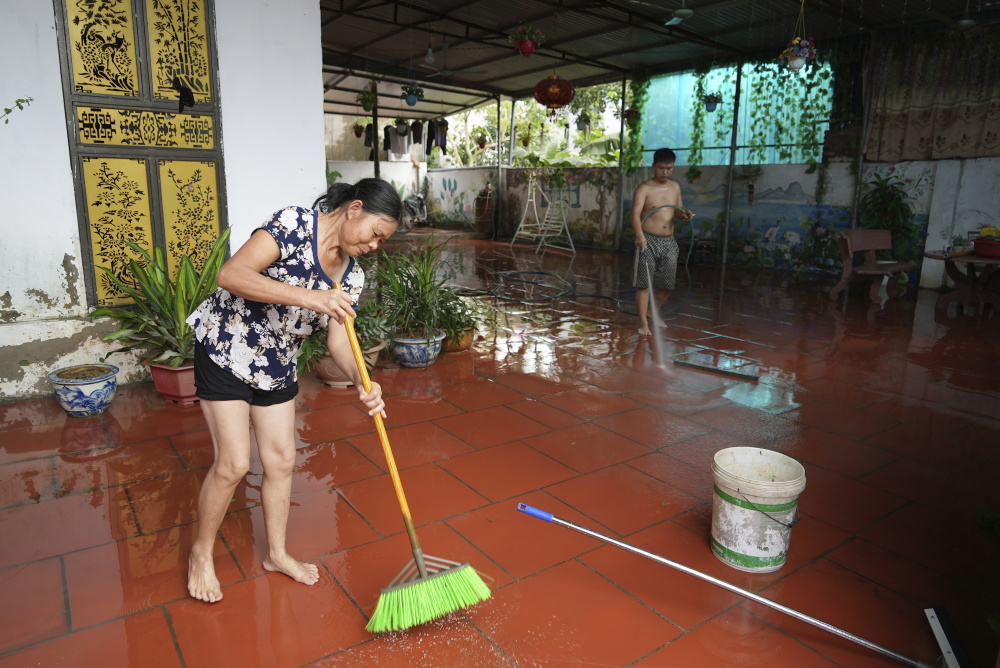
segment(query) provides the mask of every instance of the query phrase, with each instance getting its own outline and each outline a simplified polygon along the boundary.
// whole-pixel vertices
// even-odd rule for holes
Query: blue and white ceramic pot
[[[392,344],[392,350],[397,363],[404,368],[425,368],[434,362],[440,353],[443,341],[446,335],[443,330],[438,330],[437,335],[429,340],[425,338],[394,338]]]
[[[53,384],[57,400],[70,417],[89,417],[97,415],[107,410],[115,395],[117,384],[116,374],[120,371],[117,366],[102,363],[71,366],[59,369],[48,374],[49,381]]]

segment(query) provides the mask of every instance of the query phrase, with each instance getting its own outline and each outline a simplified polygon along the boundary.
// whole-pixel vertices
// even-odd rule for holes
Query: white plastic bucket
[[[714,484],[711,546],[714,554],[723,562],[739,570],[750,572],[774,572],[784,565],[789,547],[792,527],[798,518],[798,497],[805,488],[805,470],[796,460],[779,453],[761,448],[737,447],[720,450],[715,454],[712,466]]]

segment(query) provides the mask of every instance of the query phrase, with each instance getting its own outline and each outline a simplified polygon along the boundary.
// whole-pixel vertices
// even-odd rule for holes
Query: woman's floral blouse
[[[314,332],[328,326],[329,316],[302,307],[260,302],[237,296],[219,288],[188,317],[187,323],[194,328],[197,339],[204,344],[211,359],[253,387],[267,391],[287,387],[297,380],[296,364],[303,340]],[[316,247],[318,211],[290,206],[279,211],[253,233],[264,230],[274,238],[280,248],[280,258],[261,272],[265,276],[294,286],[319,290],[332,290],[334,282],[324,272],[318,260]],[[352,257],[340,282],[343,289],[349,293],[356,309],[365,278],[364,272]]]

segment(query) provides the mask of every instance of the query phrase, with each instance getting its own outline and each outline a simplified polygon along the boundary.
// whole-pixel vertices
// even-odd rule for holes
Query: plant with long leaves
[[[110,317],[119,320],[120,328],[102,338],[106,341],[115,341],[125,344],[107,355],[139,349],[148,349],[151,356],[147,361],[176,368],[194,360],[195,339],[193,329],[185,322],[189,315],[211,294],[217,289],[217,274],[223,263],[231,230],[227,228],[218,236],[200,273],[187,256],[182,256],[176,279],[171,279],[164,252],[159,248],[154,249],[153,255],[135,243],[128,244],[145,262],[129,261],[129,268],[137,287],[126,285],[106,267],[100,267],[119,290],[133,299],[134,307],[102,307],[91,313],[91,318]]]
[[[443,258],[443,249],[447,242],[435,245],[429,239],[424,245],[379,254],[375,273],[377,288],[376,294],[384,314],[393,330],[395,337],[432,339],[443,326],[442,303],[445,283],[450,276],[447,263]]]

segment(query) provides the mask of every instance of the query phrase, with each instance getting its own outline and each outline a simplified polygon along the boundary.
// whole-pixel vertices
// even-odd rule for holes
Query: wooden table
[[[923,253],[925,257],[944,261],[946,273],[955,281],[955,290],[941,295],[936,304],[936,308],[945,310],[954,302],[973,307],[980,316],[986,304],[992,305],[995,310],[1000,308],[1000,258],[992,258],[969,254],[956,256],[931,251]],[[960,267],[964,267],[964,273]]]

